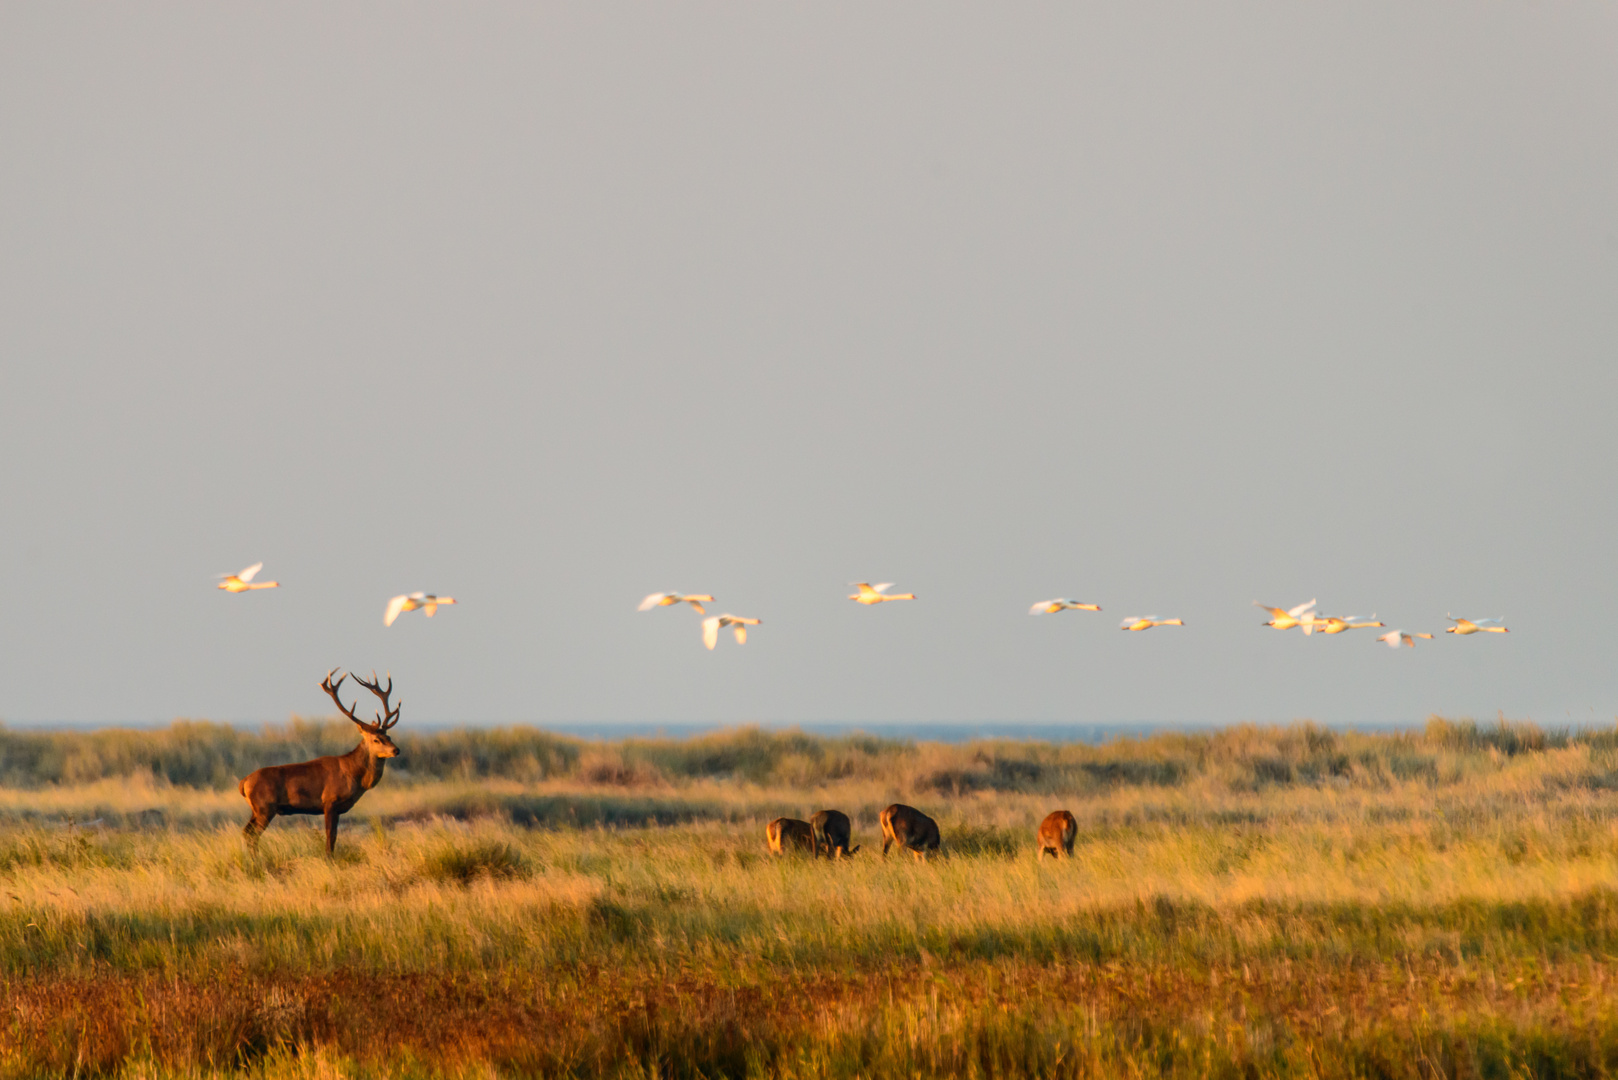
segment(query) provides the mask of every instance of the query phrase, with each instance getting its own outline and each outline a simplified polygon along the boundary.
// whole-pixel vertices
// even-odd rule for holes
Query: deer
[[[783,817],[773,820],[767,825],[766,834],[768,849],[771,854],[782,855],[789,846],[801,850],[811,850],[817,858],[818,851],[810,824],[801,820]]]
[[[938,853],[941,848],[941,838],[936,821],[912,807],[902,804],[892,804],[881,813],[880,822],[883,835],[883,857],[886,858],[891,845],[897,844],[901,850],[908,850],[920,861],[924,861],[929,853]]]
[[[859,846],[850,847],[851,823],[847,815],[837,810],[822,810],[813,815],[810,821],[817,858],[822,840],[826,845],[828,858],[838,858],[851,856],[859,850]]]
[[[1049,814],[1043,821],[1037,831],[1037,859],[1041,860],[1047,854],[1059,859],[1064,856],[1072,858],[1077,829],[1076,818],[1066,810],[1057,810]]]
[[[338,692],[348,673],[332,683],[333,668],[320,685],[342,712],[360,728],[361,743],[348,754],[322,757],[299,763],[269,766],[254,771],[240,783],[239,790],[250,806],[253,815],[243,830],[251,848],[257,851],[258,837],[278,814],[324,814],[327,856],[334,854],[339,816],[351,809],[362,795],[382,780],[387,759],[398,757],[401,751],[386,733],[397,724],[402,703],[389,707],[393,684],[390,674],[385,688],[373,673],[371,682],[356,674],[355,681],[380,699],[381,705],[375,724],[360,719],[353,708],[344,705]]]

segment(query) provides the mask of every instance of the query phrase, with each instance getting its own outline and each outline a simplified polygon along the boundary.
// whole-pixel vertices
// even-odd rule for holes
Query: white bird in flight
[[[391,626],[400,614],[418,609],[424,609],[426,616],[430,618],[435,614],[438,606],[456,604],[454,597],[442,597],[418,591],[412,594],[396,596],[389,601],[384,616],[384,626]]]
[[[217,588],[234,593],[253,590],[277,588],[280,584],[275,581],[253,584],[252,579],[264,565],[260,561],[234,574],[222,574],[218,575],[221,580]]]
[[[1057,598],[1038,602],[1029,609],[1029,615],[1058,613],[1063,610],[1072,610],[1101,611],[1099,605],[1083,603],[1068,598]]]
[[[647,595],[636,609],[643,612],[657,607],[675,605],[683,602],[688,603],[700,614],[706,614],[701,602],[713,602],[714,596],[705,594],[683,594],[672,592],[661,592]]]
[[[1308,602],[1289,609],[1267,606],[1254,601],[1254,605],[1272,614],[1272,620],[1262,625],[1284,630],[1300,626],[1306,635],[1312,632],[1313,609],[1317,601],[1313,599]]]
[[[1379,621],[1375,621],[1376,617],[1374,613],[1363,621],[1359,616],[1311,618],[1312,626],[1324,634],[1337,634],[1350,629],[1382,627],[1386,624]]]
[[[1125,618],[1120,624],[1121,629],[1132,631],[1143,631],[1158,626],[1183,626],[1183,620],[1179,618],[1167,619],[1160,619],[1156,616],[1139,616]]]
[[[706,617],[703,621],[703,641],[708,650],[712,651],[716,646],[720,629],[726,627],[732,627],[737,644],[745,644],[747,637],[747,627],[760,625],[761,620],[727,614]]]
[[[1391,648],[1396,650],[1402,646],[1413,647],[1414,643],[1413,636],[1431,640],[1434,635],[1430,633],[1410,633],[1399,630],[1392,630],[1385,634],[1378,636],[1377,640],[1385,643]]]
[[[864,582],[850,583],[859,590],[854,594],[850,594],[848,598],[864,605],[872,605],[887,601],[915,599],[915,595],[910,593],[890,595],[884,595],[885,590],[892,587],[893,583],[881,583],[874,585]]]
[[[1476,619],[1470,620],[1447,615],[1449,619],[1458,625],[1446,629],[1445,632],[1460,635],[1467,635],[1480,632],[1508,633],[1509,629],[1502,625],[1503,620],[1499,618]]]

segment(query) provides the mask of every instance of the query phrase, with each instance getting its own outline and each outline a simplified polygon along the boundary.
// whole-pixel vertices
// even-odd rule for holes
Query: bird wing
[[[424,612],[426,617],[430,618],[434,616],[438,606],[436,602],[429,602],[424,605]]]
[[[384,626],[391,626],[396,619],[405,609],[410,598],[402,594],[391,599],[387,606],[384,617]]]
[[[1387,643],[1390,648],[1398,649],[1400,642],[1400,631],[1395,630],[1385,634],[1377,636],[1376,640]]]
[[[892,587],[894,583],[888,582],[890,583],[879,583],[871,586],[872,591],[879,593],[883,593],[888,589]]]
[[[1297,619],[1316,605],[1317,600],[1313,599],[1307,603],[1298,605],[1292,609],[1288,609],[1287,614]]]
[[[745,644],[747,639],[747,629],[746,622],[752,620],[738,620],[733,627],[735,639],[738,644]]]
[[[1043,600],[1032,605],[1029,610],[1030,615],[1053,612],[1059,609],[1060,600]]]
[[[1252,605],[1272,614],[1272,617],[1279,618],[1286,614],[1292,614],[1283,609],[1263,604],[1255,600]]]
[[[1470,620],[1474,625],[1503,625],[1503,618],[1479,618]]]
[[[238,579],[245,583],[251,581],[256,574],[262,567],[264,563],[260,562],[252,565],[242,570],[235,575]]]
[[[1127,617],[1120,621],[1120,627],[1127,628],[1138,622],[1142,621],[1140,617]]]
[[[636,610],[644,612],[660,605],[664,599],[669,594],[660,592],[650,594],[643,599]]]
[[[706,647],[711,651],[716,647],[721,620],[719,616],[711,616],[703,620],[703,640]]]

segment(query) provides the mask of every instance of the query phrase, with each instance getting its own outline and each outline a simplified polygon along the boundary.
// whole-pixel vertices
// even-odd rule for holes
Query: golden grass
[[[700,1075],[1605,1075],[1617,1070],[1618,800],[1609,745],[1449,725],[1417,737],[1335,736],[1317,729],[1247,729],[1078,749],[1025,743],[883,749],[863,768],[751,762],[759,781],[664,765],[650,782],[623,745],[580,757],[578,772],[530,782],[387,779],[345,819],[336,859],[325,859],[317,819],[278,819],[252,856],[238,833],[246,808],[235,791],[178,786],[143,777],[0,792],[0,1018],[0,1076],[107,1075]],[[850,812],[863,852],[843,863],[764,855],[764,822],[828,806]],[[939,818],[947,856],[926,864],[880,857],[876,813],[902,799]],[[1058,805],[1073,811],[1081,827],[1073,860],[1035,859],[1035,825]],[[1049,791],[1051,772],[1076,779],[1074,791]]]

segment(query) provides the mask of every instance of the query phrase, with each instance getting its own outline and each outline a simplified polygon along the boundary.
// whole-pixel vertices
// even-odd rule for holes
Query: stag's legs
[[[334,853],[338,822],[340,814],[334,807],[329,807],[325,809],[326,851],[328,857]]]
[[[243,832],[252,853],[257,853],[259,835],[267,828],[274,815],[273,811],[268,814],[262,814],[255,809],[253,815],[244,827]]]

